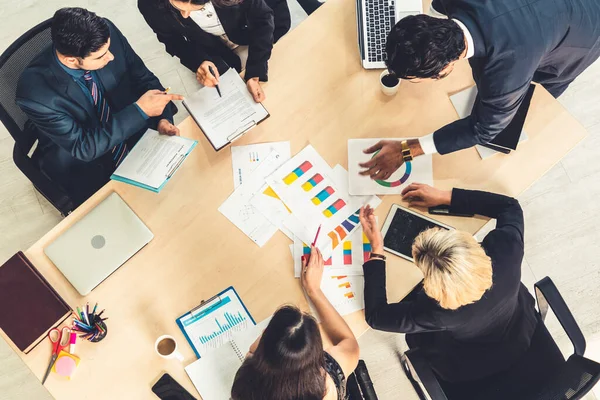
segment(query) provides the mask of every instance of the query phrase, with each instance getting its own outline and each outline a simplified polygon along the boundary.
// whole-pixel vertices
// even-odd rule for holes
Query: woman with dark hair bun
[[[344,320],[327,299],[320,288],[324,262],[320,251],[312,247],[309,262],[303,262],[302,285],[317,311],[321,320],[321,328],[333,346],[325,350],[318,323],[311,315],[301,312],[296,306],[284,306],[277,310],[260,338],[251,346],[250,351],[237,373],[233,384],[231,396],[233,400],[347,400],[346,387],[346,377],[353,372],[358,363],[359,351],[358,344],[352,332]]]
[[[219,75],[231,67],[240,72],[244,70],[248,89],[257,103],[263,101],[265,96],[259,82],[268,81],[268,64],[273,46],[289,30],[291,22],[287,0],[138,0],[138,7],[147,23],[156,34],[159,41],[164,44],[168,53],[179,58],[182,64],[195,73],[198,81],[205,86],[213,87],[218,83]]]

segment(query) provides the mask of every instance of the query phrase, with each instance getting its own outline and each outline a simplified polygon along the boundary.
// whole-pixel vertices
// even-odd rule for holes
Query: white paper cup
[[[398,83],[393,87],[389,87],[383,84],[382,80],[385,76],[390,74],[390,73],[386,68],[381,74],[379,80],[381,89],[384,94],[388,96],[392,96],[396,94],[398,92],[398,88],[400,84],[401,80],[401,79],[398,78]]]
[[[176,359],[181,362],[183,362],[184,358],[182,354],[178,352],[178,345],[174,337],[167,335],[162,335],[156,340],[155,345],[155,350],[158,355],[163,358],[168,359]]]

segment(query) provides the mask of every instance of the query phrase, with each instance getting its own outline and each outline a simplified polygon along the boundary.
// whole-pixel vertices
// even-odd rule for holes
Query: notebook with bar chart
[[[256,325],[254,320],[232,286],[208,300],[203,302],[197,307],[177,319],[177,323],[197,356],[200,358],[204,352],[217,348],[228,342],[234,333],[244,331],[249,327]]]

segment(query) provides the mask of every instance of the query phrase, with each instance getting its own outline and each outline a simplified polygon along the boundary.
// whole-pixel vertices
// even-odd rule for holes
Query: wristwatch
[[[381,254],[375,253],[371,253],[370,256],[370,258],[375,258],[380,259],[384,261],[386,260],[386,256]]]
[[[404,162],[408,162],[413,160],[413,156],[412,156],[410,148],[407,140],[403,140],[402,142],[401,140],[402,156]]]

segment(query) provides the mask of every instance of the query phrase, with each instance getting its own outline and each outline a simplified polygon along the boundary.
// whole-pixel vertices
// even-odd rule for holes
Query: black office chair
[[[451,384],[444,382],[432,371],[427,362],[418,349],[411,349],[404,354],[403,361],[404,370],[421,399],[442,400],[579,400],[591,390],[600,378],[600,364],[583,357],[586,345],[584,337],[574,318],[555,285],[550,278],[546,277],[535,284],[535,289],[538,305],[538,324],[527,353],[509,370],[479,381]],[[544,323],[549,305],[574,346],[574,352],[566,361]]]
[[[39,168],[37,163],[28,156],[38,139],[35,128],[15,102],[17,84],[21,74],[31,61],[44,49],[51,44],[51,38],[50,29],[52,20],[48,19],[31,29],[20,37],[0,55],[0,120],[14,139],[13,159],[18,168],[24,173],[38,191],[64,216],[68,215],[74,208],[74,203],[60,186],[48,178]]]
[[[347,378],[347,389],[349,400],[377,400],[377,397],[365,363],[363,360],[359,360],[358,366],[352,374]]]

